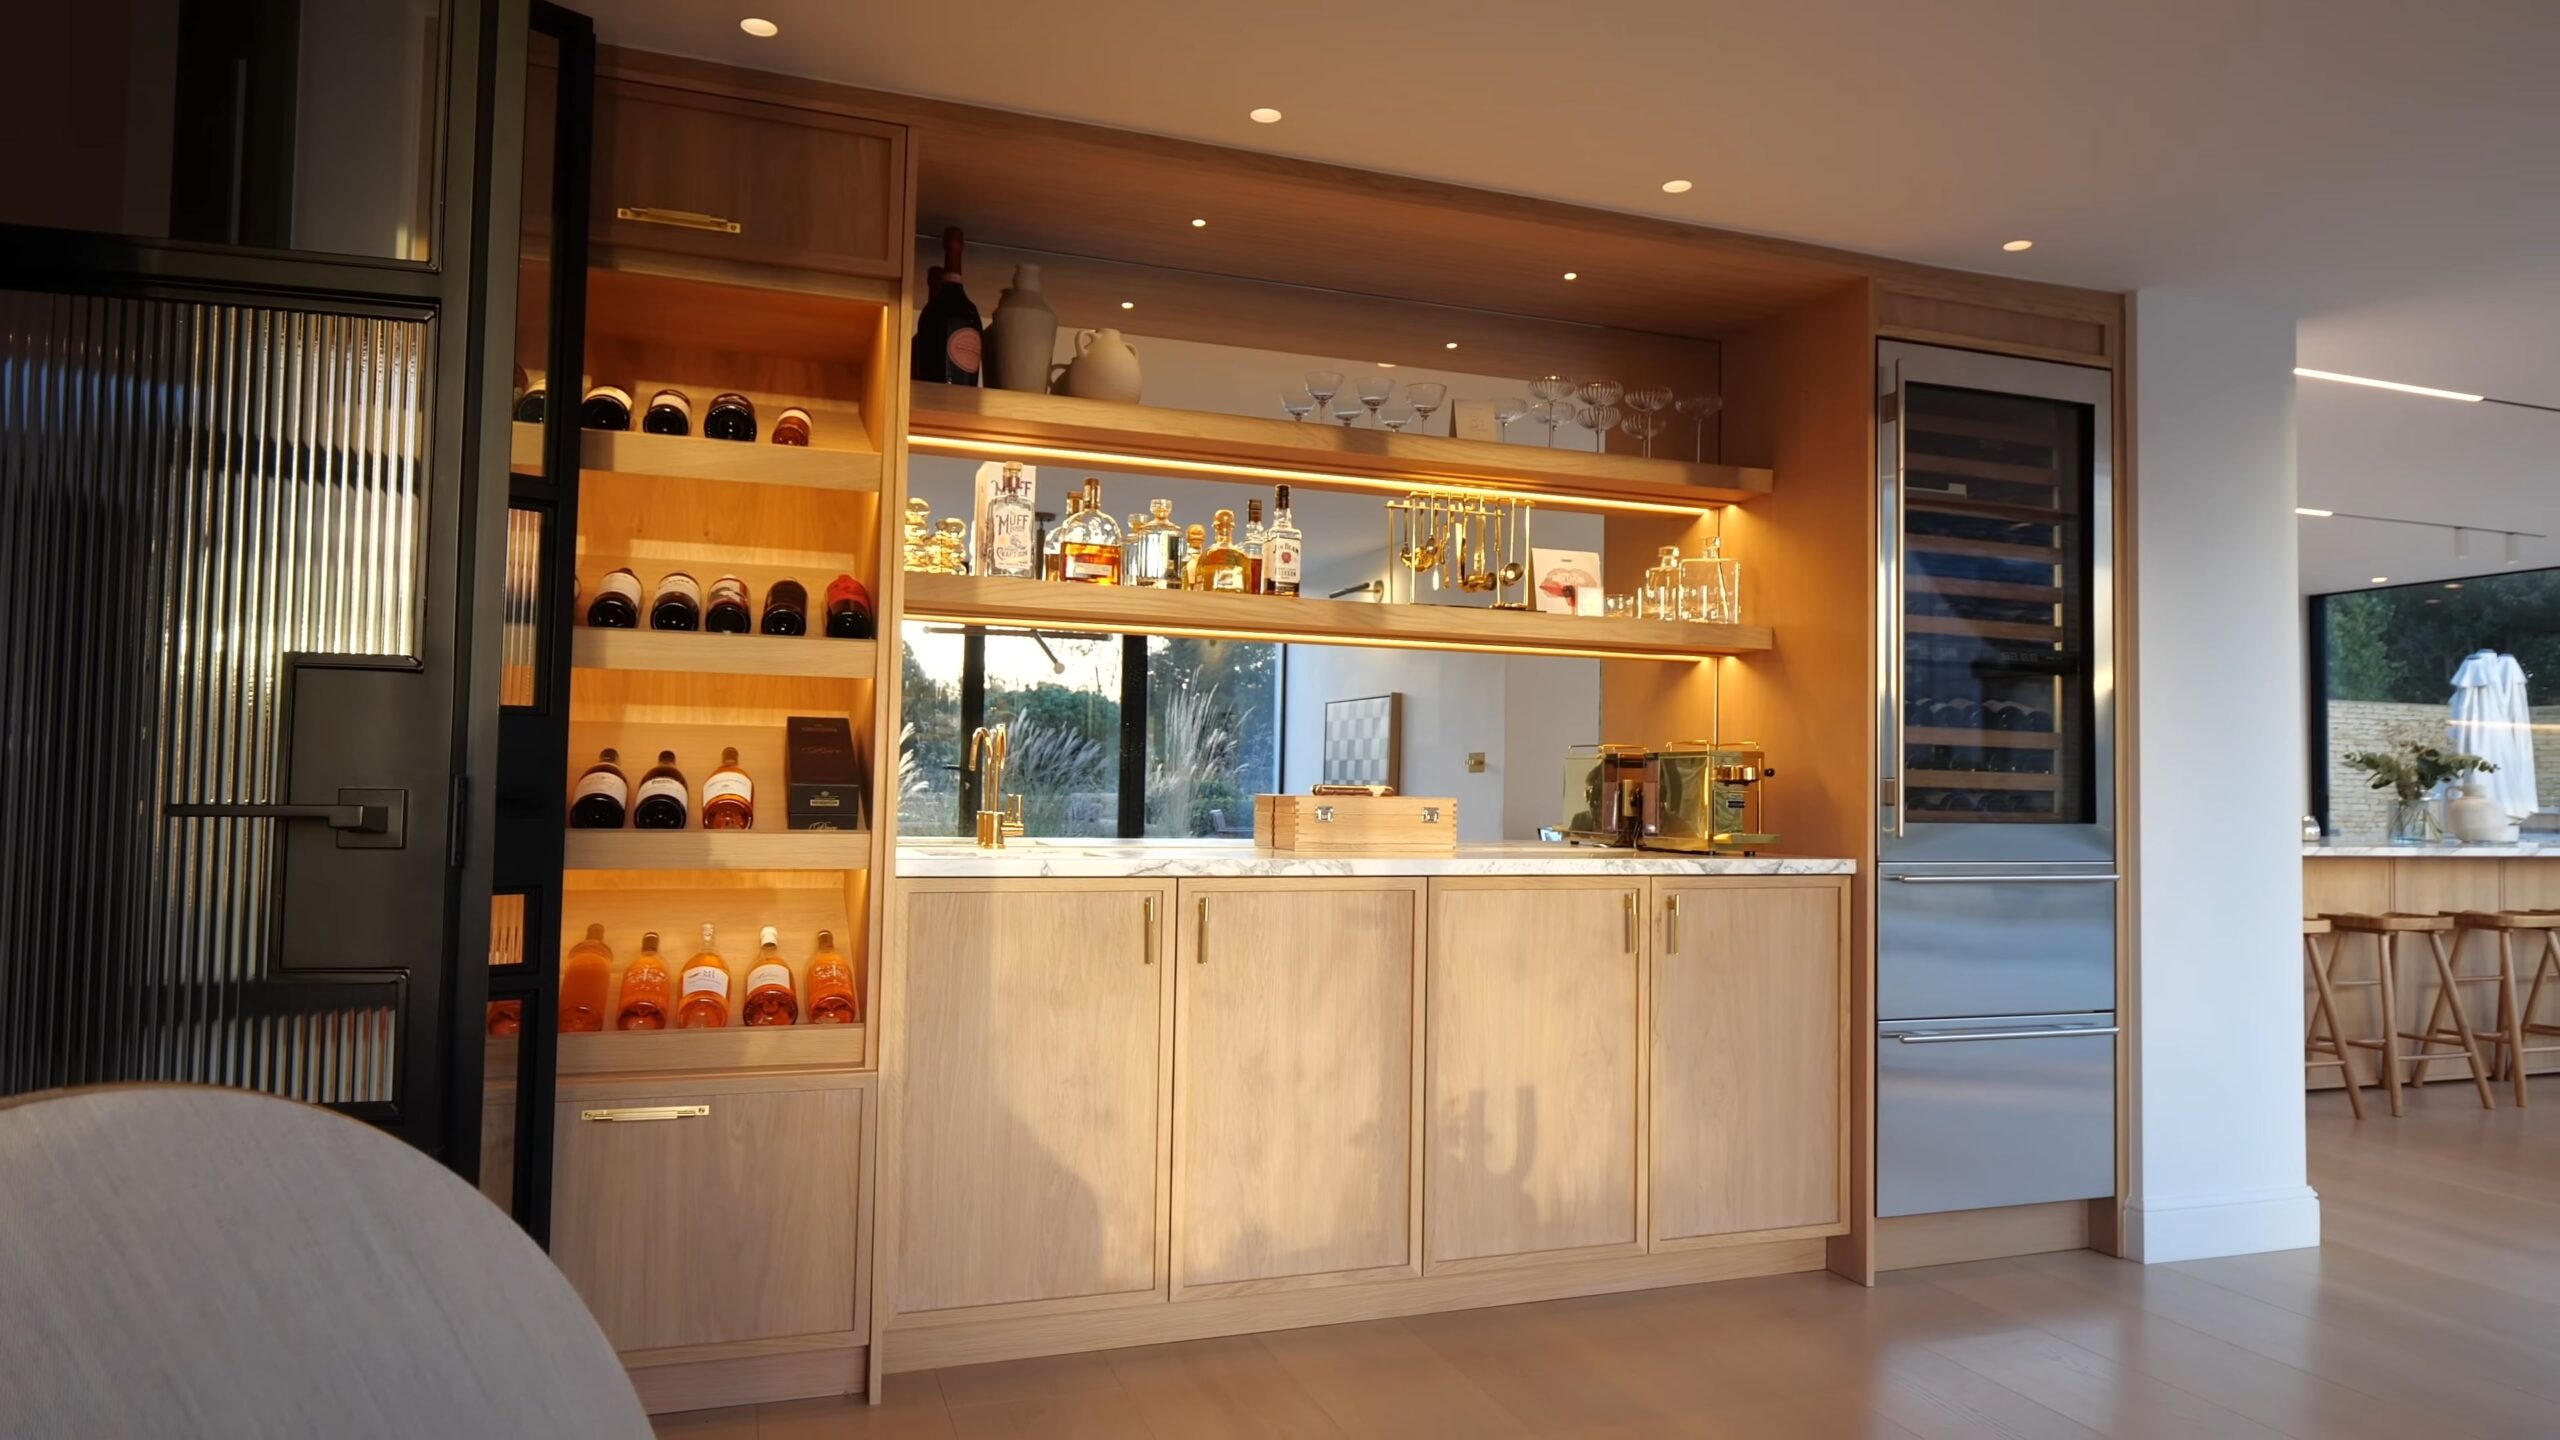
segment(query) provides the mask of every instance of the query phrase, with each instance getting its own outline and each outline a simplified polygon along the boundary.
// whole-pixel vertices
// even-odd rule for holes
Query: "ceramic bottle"
[[[1053,388],[1056,393],[1090,399],[1136,404],[1141,395],[1141,377],[1138,357],[1117,329],[1104,328],[1079,332],[1077,358],[1063,366]]]
[[[990,322],[988,340],[988,382],[992,387],[1040,393],[1047,389],[1059,320],[1042,292],[1039,265],[1027,263],[1018,265],[1011,285],[1003,291]]]

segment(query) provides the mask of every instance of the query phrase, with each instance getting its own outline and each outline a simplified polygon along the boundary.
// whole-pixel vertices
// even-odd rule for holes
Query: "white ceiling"
[[[967,7],[846,0],[589,0],[607,42],[1825,243],[1913,260],[2114,290],[2170,284],[2235,289],[2293,309],[2303,365],[2560,405],[2560,4],[2550,0],[1893,0],[1624,0],[1605,6],[1475,0],[1204,4],[1197,0],[983,0]],[[2560,416],[2301,382],[2303,503],[2560,534]],[[2494,544],[2459,566],[2443,534],[2337,521],[2304,521],[2303,585],[2320,590],[2497,568]],[[780,37],[757,41],[735,28],[746,13],[778,21]],[[2560,564],[2555,541],[2527,544],[2526,563]],[[1287,113],[1277,126],[1246,119],[1258,104]]]

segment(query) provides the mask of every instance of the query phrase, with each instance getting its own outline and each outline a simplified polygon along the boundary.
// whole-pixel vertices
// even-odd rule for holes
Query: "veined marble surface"
[[[2373,837],[2349,837],[2303,843],[2304,858],[2476,859],[2529,858],[2560,858],[2560,843],[2529,842],[2476,844],[2436,843],[2421,845],[2391,845]]]
[[[1039,877],[1056,878],[1174,877],[1608,875],[1842,875],[1856,873],[1854,860],[1787,856],[1715,856],[1617,850],[1536,842],[1463,844],[1450,856],[1308,856],[1258,849],[1250,841],[1016,839],[997,851],[981,850],[970,842],[902,844],[896,850],[896,873],[902,877],[961,878]]]

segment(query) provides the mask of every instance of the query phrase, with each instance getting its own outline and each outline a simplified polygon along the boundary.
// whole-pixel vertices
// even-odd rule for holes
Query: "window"
[[[1010,727],[1005,794],[1020,797],[1026,832],[1035,837],[1250,837],[1253,795],[1279,787],[1280,646],[1183,638],[1077,634],[910,623],[904,628],[904,686],[898,807],[902,835],[957,836],[973,833],[977,777],[966,768],[968,737],[981,724]]]

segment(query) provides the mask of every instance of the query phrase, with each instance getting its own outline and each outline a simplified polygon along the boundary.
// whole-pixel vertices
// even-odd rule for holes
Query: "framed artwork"
[[[1327,701],[1323,729],[1321,784],[1383,784],[1401,793],[1401,694],[1392,692],[1383,695]]]
[[[1600,556],[1595,552],[1540,548],[1531,551],[1534,608],[1544,613],[1602,613],[1602,576]]]

